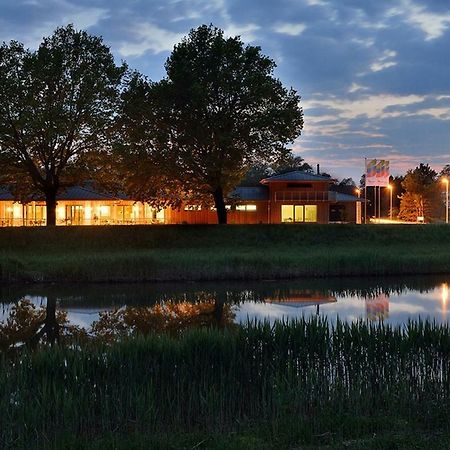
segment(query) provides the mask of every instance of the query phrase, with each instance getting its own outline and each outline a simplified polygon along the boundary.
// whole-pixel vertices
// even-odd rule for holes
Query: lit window
[[[304,221],[307,222],[317,222],[317,205],[305,205]]]
[[[317,222],[317,205],[281,205],[281,222],[291,223],[296,222]]]
[[[254,204],[246,204],[242,205],[236,205],[236,210],[239,211],[255,211],[257,210],[257,206]]]
[[[282,205],[281,208],[281,221],[284,222],[290,223],[294,221],[294,205]]]

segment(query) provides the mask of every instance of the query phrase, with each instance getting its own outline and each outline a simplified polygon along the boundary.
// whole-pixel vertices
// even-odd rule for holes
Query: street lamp
[[[387,188],[388,187],[390,194],[390,206],[389,215],[391,222],[392,220],[392,211],[393,207],[392,203],[393,193],[393,185],[389,184],[388,184]]]
[[[357,194],[358,198],[360,198],[361,190],[358,188],[355,189],[355,190]]]
[[[449,204],[448,206],[449,200],[449,182],[448,178],[443,178],[442,181],[446,186],[446,224],[450,223],[449,222]]]

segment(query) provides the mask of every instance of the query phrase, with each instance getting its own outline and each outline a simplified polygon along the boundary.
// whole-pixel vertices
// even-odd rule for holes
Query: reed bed
[[[66,347],[44,347],[33,352],[25,351],[14,356],[0,355],[0,448],[29,448],[40,443],[44,447],[63,435],[89,440],[105,435],[153,435],[181,433],[215,433],[238,432],[260,426],[270,435],[289,436],[298,444],[310,444],[326,434],[333,443],[339,439],[376,433],[386,427],[386,418],[393,428],[406,422],[411,430],[450,431],[450,330],[448,326],[425,322],[411,322],[401,328],[363,322],[349,324],[338,322],[334,325],[316,318],[285,323],[249,323],[244,326],[222,330],[211,328],[187,331],[177,338],[162,334],[122,339],[110,345],[99,341]]]
[[[422,226],[400,225],[280,225],[185,226],[181,225],[110,227],[7,228],[0,229],[0,282],[105,282],[231,280],[289,279],[299,277],[317,277],[353,275],[436,274],[450,273],[450,227],[443,225],[426,225]]]

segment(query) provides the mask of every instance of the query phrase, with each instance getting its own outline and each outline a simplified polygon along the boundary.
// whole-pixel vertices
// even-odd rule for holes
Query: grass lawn
[[[346,275],[372,275],[450,273],[450,227],[445,225],[276,225],[212,226],[175,225],[171,226],[86,227],[28,228],[0,228],[0,282],[27,281],[31,282],[62,281],[132,281],[281,279],[309,276],[318,277]]]

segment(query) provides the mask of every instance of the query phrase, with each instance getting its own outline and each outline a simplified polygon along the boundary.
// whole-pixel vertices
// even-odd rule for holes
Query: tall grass
[[[0,229],[0,282],[27,281],[33,282],[60,281],[119,281],[220,280],[276,279],[306,276],[353,275],[380,275],[430,273],[450,273],[450,227],[443,225],[411,226],[307,225],[258,225],[237,226],[215,226],[76,227]]]
[[[153,433],[211,432],[238,431],[247,427],[265,424],[274,434],[280,426],[297,432],[300,443],[312,442],[319,433],[343,436],[379,431],[381,417],[392,417],[394,421],[418,424],[424,429],[448,430],[450,425],[450,327],[426,322],[411,322],[402,328],[362,323],[331,325],[319,318],[285,323],[251,323],[236,329],[221,331],[213,329],[190,330],[177,339],[162,335],[124,340],[112,345],[102,344],[46,348],[12,358],[0,356],[0,447],[26,447],[35,442],[50,442],[59,435],[78,435],[88,440],[104,434]]]

